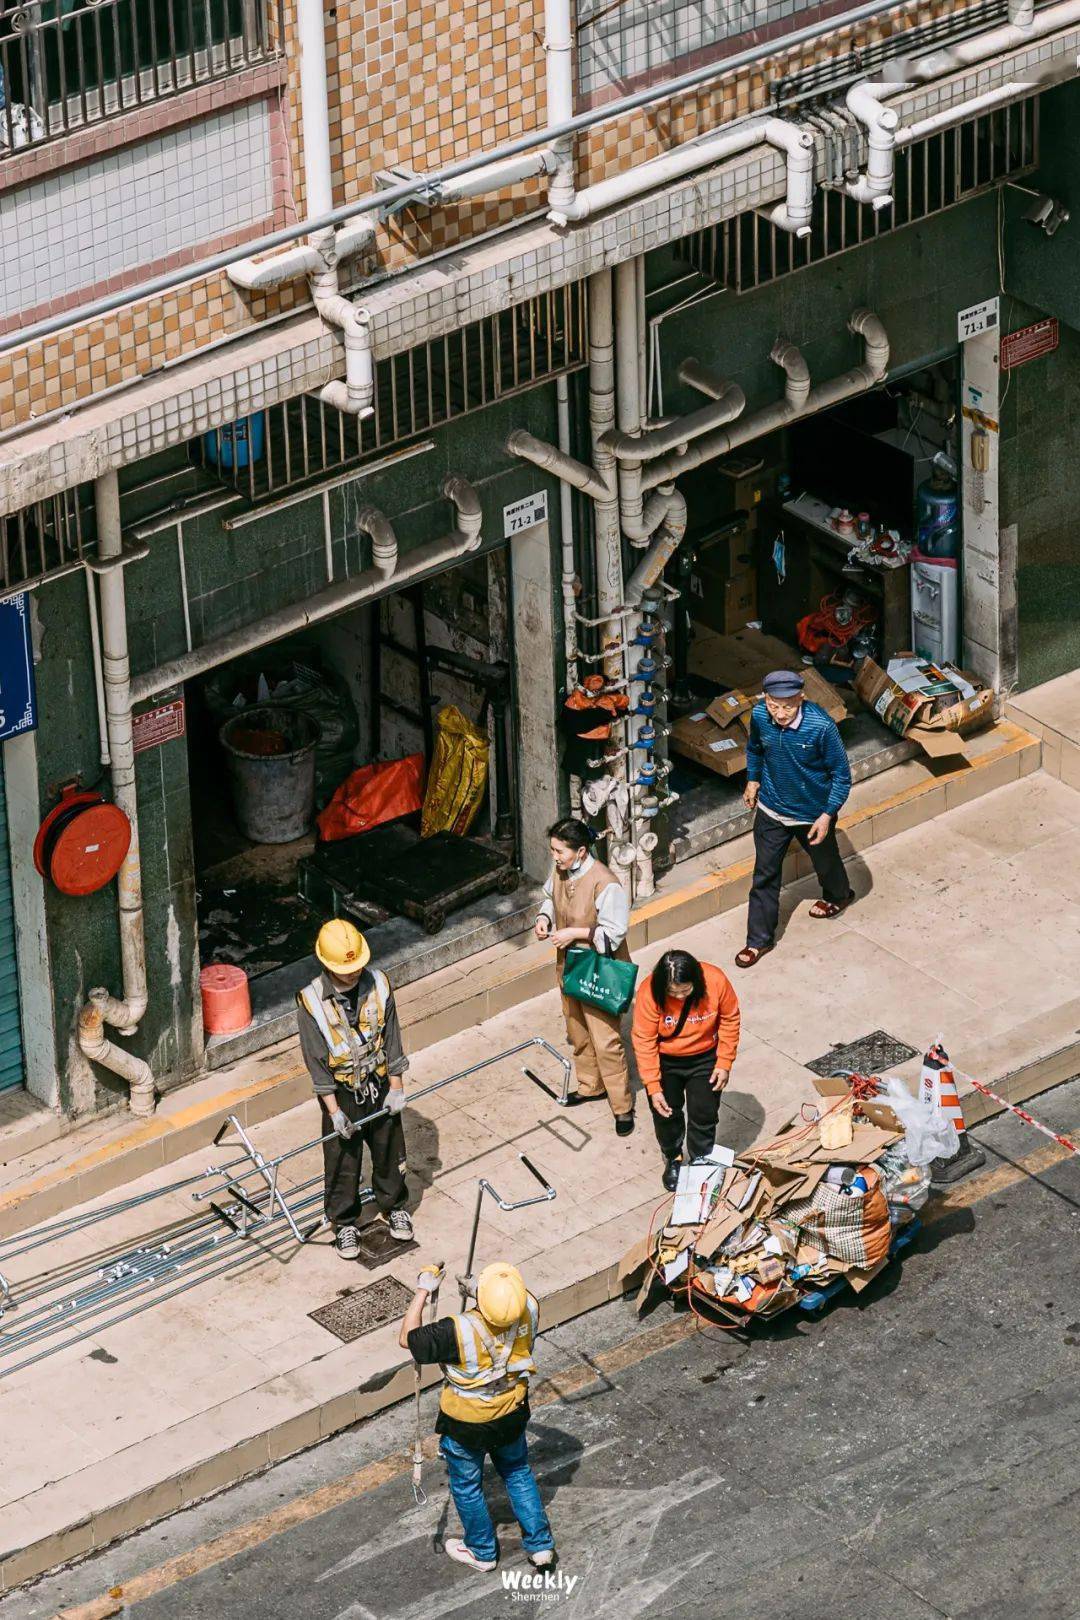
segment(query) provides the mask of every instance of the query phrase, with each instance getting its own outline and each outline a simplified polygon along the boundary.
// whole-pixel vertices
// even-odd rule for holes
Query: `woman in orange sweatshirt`
[[[727,1085],[737,1050],[740,1030],[739,1004],[731,983],[720,968],[697,960],[687,951],[673,950],[662,955],[649,978],[642,981],[636,996],[631,1037],[639,1071],[650,1102],[657,1139],[665,1158],[664,1188],[674,1190],[684,1149],[689,1160],[707,1155],[714,1145],[720,1094]]]

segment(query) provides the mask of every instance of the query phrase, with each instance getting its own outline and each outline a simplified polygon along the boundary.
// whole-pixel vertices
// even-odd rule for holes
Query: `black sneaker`
[[[679,1172],[681,1168],[681,1159],[676,1158],[667,1161],[662,1177],[662,1185],[667,1192],[674,1192],[677,1187]]]
[[[627,1113],[615,1116],[615,1131],[618,1136],[627,1136],[633,1132],[635,1127],[635,1114],[633,1110]]]
[[[940,1187],[952,1185],[982,1166],[985,1162],[985,1152],[970,1141],[965,1132],[958,1152],[950,1158],[935,1158],[930,1164],[930,1178],[932,1187]]]
[[[405,1209],[395,1209],[385,1218],[391,1237],[399,1241],[406,1242],[412,1240],[414,1234],[412,1219]]]
[[[340,1227],[336,1234],[335,1243],[337,1252],[344,1260],[357,1261],[359,1254],[359,1235],[356,1227],[351,1225]]]

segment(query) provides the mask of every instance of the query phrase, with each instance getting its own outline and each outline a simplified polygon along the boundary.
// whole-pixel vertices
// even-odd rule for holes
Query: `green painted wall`
[[[782,396],[782,375],[767,357],[776,336],[784,335],[804,350],[814,381],[831,379],[861,359],[861,344],[846,331],[847,316],[860,305],[869,307],[883,319],[891,344],[891,368],[911,366],[956,351],[956,311],[993,294],[997,289],[994,197],[981,197],[920,224],[907,227],[862,248],[804,270],[741,297],[724,293],[661,323],[665,411],[680,412],[700,405],[702,397],[680,386],[675,373],[680,360],[692,354],[744,388],[750,411]],[[686,271],[673,257],[666,271],[671,277]],[[663,275],[663,262],[651,267],[651,280]]]
[[[1001,522],[1017,526],[1018,655],[1020,688],[1026,689],[1080,667],[1080,549],[1076,537],[1076,514],[1080,506],[1080,462],[1070,446],[1080,409],[1080,82],[1071,82],[1042,97],[1040,116],[1041,167],[1029,185],[1066,203],[1073,217],[1050,238],[1022,217],[1035,199],[1013,189],[1006,190],[1003,226],[1006,295],[1002,302],[1002,330],[1008,333],[1051,314],[1061,321],[1059,350],[1011,372],[1001,409],[1002,437]]]
[[[182,739],[139,754],[137,766],[150,1002],[139,1033],[124,1044],[150,1061],[163,1088],[178,1083],[199,1067],[201,1055],[191,818],[186,743]],[[446,532],[454,509],[437,491],[448,471],[473,481],[484,505],[484,537],[502,539],[502,506],[542,488],[548,489],[552,546],[559,547],[557,487],[536,469],[505,457],[501,444],[512,427],[521,426],[546,439],[556,433],[554,388],[546,386],[454,423],[433,434],[435,449],[331,495],[336,577],[343,577],[349,514],[357,500],[379,506],[394,522],[403,551]],[[217,513],[184,524],[185,552],[193,640],[196,645],[323,588],[326,582],[321,498],[316,498],[233,532],[224,531]],[[109,787],[100,763],[85,584],[79,576],[58,580],[41,591],[42,659],[37,671],[40,709],[39,755],[43,796],[51,804],[57,784],[74,776]],[[115,885],[95,895],[74,900],[49,889],[47,898],[63,1107],[79,1113],[124,1099],[126,1089],[86,1064],[75,1042],[75,1019],[89,987],[101,984],[121,993]],[[150,557],[126,571],[132,673],[138,674],[185,650],[175,530],[150,537]],[[167,457],[128,472],[123,507],[125,526],[176,496],[189,482],[180,478],[147,491],[131,491],[134,482],[182,465],[182,457]],[[348,571],[353,575],[370,560],[354,533],[348,543]]]

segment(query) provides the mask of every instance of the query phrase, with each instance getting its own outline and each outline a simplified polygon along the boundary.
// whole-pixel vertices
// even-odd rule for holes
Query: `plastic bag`
[[[437,735],[429,771],[428,784],[423,806],[421,836],[427,837],[442,831],[460,835],[466,833],[480,809],[487,783],[489,744],[486,735],[453,705],[446,705],[436,717]]]
[[[418,753],[395,761],[370,763],[355,770],[336,789],[329,803],[316,817],[321,842],[329,842],[350,837],[386,822],[419,811],[423,800],[424,756]]]
[[[904,1148],[909,1162],[916,1166],[927,1166],[935,1158],[951,1159],[959,1150],[960,1143],[955,1125],[938,1110],[914,1097],[904,1082],[897,1076],[887,1076],[880,1079],[878,1095],[897,1115],[905,1131]]]
[[[913,1164],[907,1156],[904,1143],[899,1142],[886,1149],[876,1163],[883,1187],[895,1224],[905,1224],[915,1212],[925,1206],[930,1190],[930,1176],[927,1166]]]

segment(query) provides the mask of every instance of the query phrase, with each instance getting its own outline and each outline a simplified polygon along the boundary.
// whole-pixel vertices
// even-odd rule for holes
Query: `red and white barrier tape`
[[[1053,1141],[1080,1157],[1080,1147],[1068,1137],[1055,1131],[1035,1118],[1024,1109],[1010,1102],[987,1086],[969,1075],[962,1076],[978,1091],[995,1101],[1018,1118],[1032,1126]]]

